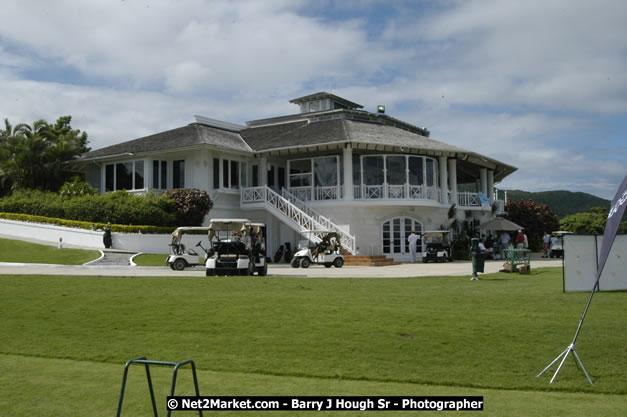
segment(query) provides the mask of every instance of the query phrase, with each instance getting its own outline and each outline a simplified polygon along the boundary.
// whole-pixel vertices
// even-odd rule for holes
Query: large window
[[[163,161],[153,160],[153,188],[163,190],[167,189],[167,161]]]
[[[330,156],[292,160],[289,161],[289,187],[307,187],[314,185],[317,187],[336,187],[339,183],[339,160],[337,155]]]
[[[362,160],[363,180],[363,184],[368,185],[384,185],[384,161],[383,156],[376,156],[364,156]]]
[[[216,189],[220,188],[220,159],[218,158],[214,158],[213,161],[213,188]]]
[[[301,159],[299,160],[293,160],[289,161],[289,187],[297,187],[312,186],[312,166],[311,159]]]
[[[220,183],[224,189],[238,189],[242,187],[247,187],[248,181],[248,167],[246,163],[238,160],[222,159],[214,158],[213,165],[213,188],[220,188]],[[220,170],[220,161],[222,167]]]
[[[138,160],[136,161],[129,161],[105,165],[105,191],[126,190],[140,190],[144,189],[144,160]]]
[[[409,185],[422,185],[424,182],[424,157],[417,157],[412,156],[408,157]]]
[[[401,155],[399,156],[386,156],[386,163],[387,181],[389,185],[402,185],[406,183],[406,157]]]
[[[313,158],[314,172],[315,187],[321,187],[336,186],[338,183],[338,171],[337,156],[330,156],[332,157]]]
[[[389,185],[402,185],[406,184],[418,186],[425,185],[431,187],[437,185],[437,162],[434,158],[419,156],[397,155],[365,155],[361,157],[361,168],[363,176],[361,184],[368,186],[381,185],[385,183]],[[356,160],[353,166],[354,170],[354,178],[360,176],[356,171],[360,168]]]
[[[177,160],[173,162],[173,189],[181,188],[185,188],[185,160]]]

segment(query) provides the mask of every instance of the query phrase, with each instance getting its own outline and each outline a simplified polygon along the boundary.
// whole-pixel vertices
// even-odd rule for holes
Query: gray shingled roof
[[[135,154],[149,152],[174,150],[196,146],[209,145],[224,149],[253,153],[259,153],[329,144],[351,143],[355,145],[367,145],[392,147],[404,152],[453,155],[460,159],[460,173],[467,168],[473,172],[477,169],[477,165],[495,168],[495,180],[499,180],[515,171],[514,167],[484,156],[419,134],[390,124],[339,118],[311,121],[301,114],[291,121],[275,124],[258,124],[237,132],[196,123],[85,153],[76,162],[112,157],[131,153]]]
[[[190,125],[166,131],[92,151],[86,153],[76,160],[78,162],[86,160],[97,159],[130,153],[139,153],[155,151],[175,150],[181,148],[202,145],[213,145],[222,148],[248,152],[253,152],[249,145],[242,139],[238,133],[211,127],[195,123],[190,124]]]

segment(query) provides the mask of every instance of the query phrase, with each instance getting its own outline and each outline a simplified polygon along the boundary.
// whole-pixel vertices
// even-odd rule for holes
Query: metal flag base
[[[552,384],[555,379],[560,371],[568,355],[572,352],[582,370],[590,383],[590,384],[594,384],[593,383],[585,368],[576,351],[574,343],[572,343],[541,372],[536,376],[538,377],[542,376],[549,369],[563,356],[563,358],[558,367],[550,382]]]

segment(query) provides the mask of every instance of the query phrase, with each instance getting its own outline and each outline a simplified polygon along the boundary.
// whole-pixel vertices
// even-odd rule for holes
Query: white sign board
[[[591,291],[595,281],[597,270],[599,254],[601,247],[602,236],[582,235],[564,235],[564,287],[566,292],[583,291]],[[599,291],[627,290],[627,235],[617,235],[610,252],[599,282]]]

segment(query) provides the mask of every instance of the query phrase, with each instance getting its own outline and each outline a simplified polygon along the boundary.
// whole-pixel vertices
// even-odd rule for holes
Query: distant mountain
[[[588,193],[564,191],[563,190],[539,192],[530,192],[518,190],[507,190],[507,197],[513,202],[517,202],[523,200],[532,200],[542,204],[547,204],[552,211],[560,218],[564,217],[571,214],[586,212],[595,207],[609,208],[610,204],[610,200],[606,200]]]

